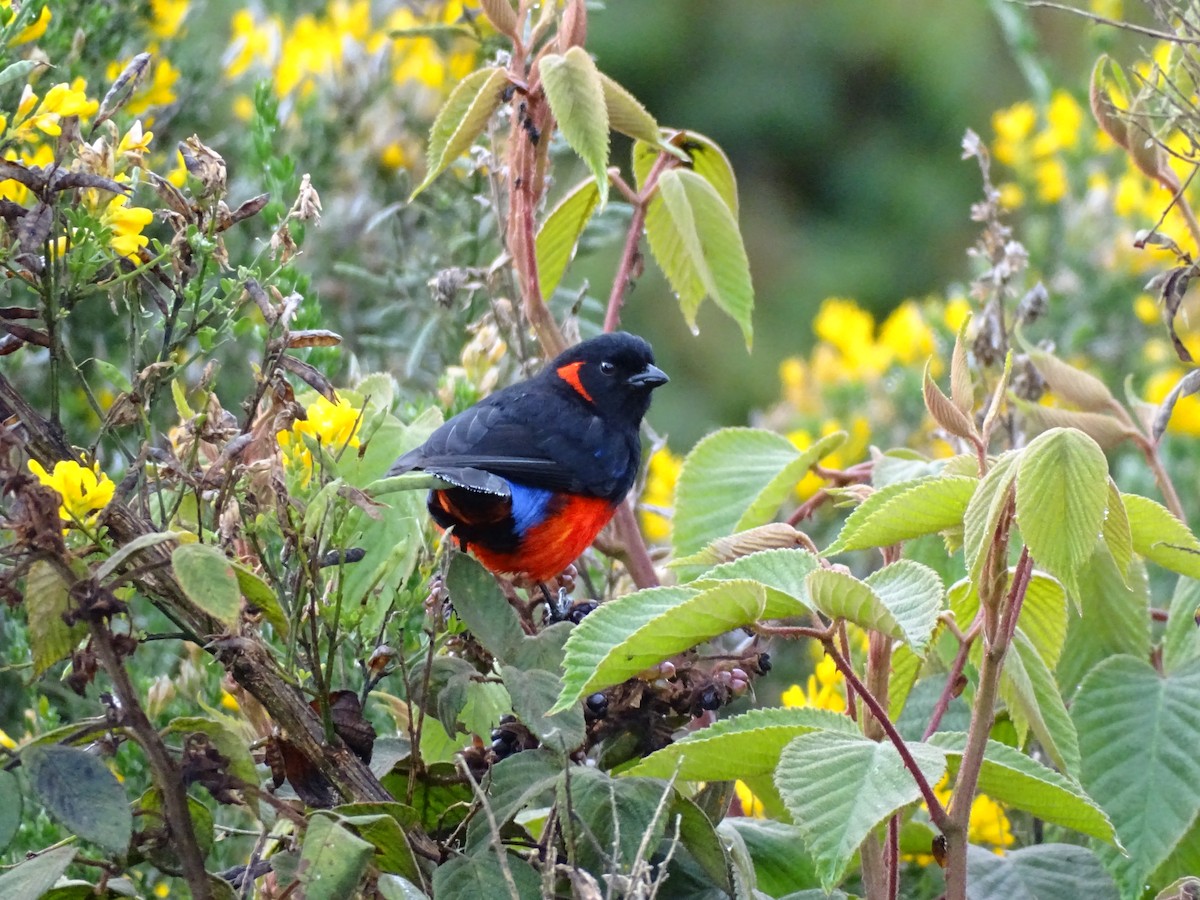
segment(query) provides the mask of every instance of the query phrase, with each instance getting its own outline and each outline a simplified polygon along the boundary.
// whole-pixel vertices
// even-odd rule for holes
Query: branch
[[[604,324],[604,332],[612,332],[618,328],[620,311],[633,281],[633,274],[639,254],[639,246],[649,204],[660,175],[671,165],[674,158],[666,153],[660,152],[633,202],[634,208],[626,239],[609,298]]]

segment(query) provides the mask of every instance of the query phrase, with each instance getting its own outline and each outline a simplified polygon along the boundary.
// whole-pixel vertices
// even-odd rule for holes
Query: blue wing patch
[[[511,512],[516,532],[523,536],[527,530],[539,524],[546,516],[549,505],[554,496],[553,490],[531,487],[510,481],[511,493]]]

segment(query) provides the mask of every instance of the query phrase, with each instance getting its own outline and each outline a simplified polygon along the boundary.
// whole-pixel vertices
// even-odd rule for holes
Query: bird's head
[[[640,337],[623,332],[601,334],[567,350],[553,361],[546,371],[556,377],[605,417],[637,425],[648,410],[653,390],[669,381],[667,375],[654,364],[653,352],[649,343]]]

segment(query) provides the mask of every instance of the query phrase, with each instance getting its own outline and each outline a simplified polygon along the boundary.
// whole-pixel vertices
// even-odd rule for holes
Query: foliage
[[[1200,236],[1185,187],[1194,132],[1195,37],[1187,23],[1134,78],[1106,59],[1091,84],[1094,128],[1068,92],[997,113],[993,149],[969,131],[962,148],[983,179],[971,286],[897,307],[880,325],[849,298],[828,298],[815,320],[816,350],[781,366],[782,400],[754,426],[715,430],[681,458],[658,445],[641,499],[649,549],[630,506],[578,565],[544,587],[502,583],[425,528],[423,474],[385,477],[393,458],[421,442],[442,419],[586,332],[617,328],[646,243],[690,327],[709,300],[751,346],[754,295],[732,165],[711,138],[660,123],[586,53],[587,5],[485,0],[375,18],[364,1],[290,19],[237,11],[223,69],[239,137],[175,104],[207,66],[180,36],[203,25],[189,3],[162,0],[143,13],[83,3],[76,21],[47,4],[2,5],[3,286],[0,591],[8,670],[28,677],[23,735],[0,734],[0,843],[4,897],[98,895],[303,896],[803,896],[843,891],[975,898],[1083,894],[1131,898],[1178,883],[1196,864],[1200,657],[1194,626],[1200,547],[1172,478],[1194,450],[1195,379],[1184,315]],[[309,275],[338,255],[320,217],[349,218],[337,171],[379,186],[360,236],[396,266],[387,276],[343,266],[347,283],[388,285],[402,302],[363,302],[350,334],[327,329],[331,298]],[[606,230],[624,243],[606,304],[567,286],[578,248]],[[1165,335],[1148,355],[1100,336],[1151,327],[1138,283],[1152,266]],[[1086,290],[1126,301],[1078,323],[1058,271],[1070,267]],[[406,378],[363,372],[371,335],[393,331]],[[1137,213],[1165,218],[1138,239],[1148,257],[1115,251]],[[429,125],[424,166],[415,163],[411,123],[389,132],[387,110]],[[1023,245],[1007,218],[1019,208],[1034,239],[1052,219],[1064,239]],[[127,14],[152,49],[136,54],[105,26]],[[304,131],[324,139],[305,176],[290,154]],[[553,171],[583,176],[547,205]],[[798,682],[773,700],[772,661]],[[627,167],[612,157],[613,132],[633,143]],[[1109,387],[1115,370],[1132,372],[1123,403]],[[157,148],[176,136],[182,165]]]

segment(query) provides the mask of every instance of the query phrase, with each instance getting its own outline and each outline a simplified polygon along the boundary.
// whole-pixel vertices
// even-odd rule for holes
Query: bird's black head
[[[557,378],[570,390],[581,397],[607,418],[638,425],[649,408],[652,390],[668,382],[667,375],[655,366],[652,347],[643,338],[624,332],[602,334],[566,350],[547,367],[547,374]]]

